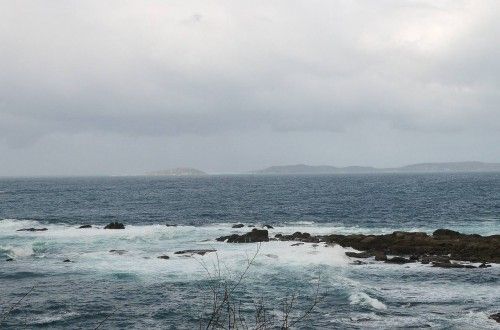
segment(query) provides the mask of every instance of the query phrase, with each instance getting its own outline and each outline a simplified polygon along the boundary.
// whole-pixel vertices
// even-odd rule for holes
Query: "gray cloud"
[[[277,139],[290,155],[290,141],[303,140],[303,149],[291,160],[335,163],[337,159],[323,159],[317,137],[325,135],[345,140],[345,150],[339,149],[337,155],[355,145],[356,136],[369,134],[368,129],[387,141],[397,136],[418,141],[426,134],[440,134],[450,149],[459,148],[457,144],[474,136],[482,136],[486,145],[500,140],[500,46],[497,40],[500,24],[495,16],[500,7],[497,1],[358,1],[265,1],[246,4],[230,1],[149,1],[143,2],[113,1],[59,2],[29,1],[1,2],[0,7],[0,140],[7,154],[18,147],[32,152],[58,143],[50,136],[89,136],[133,138],[139,145],[172,138],[187,149],[177,155],[188,162],[193,136],[220,144],[236,141],[242,136],[256,136]],[[265,145],[248,145],[236,154],[220,155],[225,161],[257,152],[251,148],[267,149]],[[389,156],[393,162],[406,162],[409,153]],[[478,155],[487,160],[500,160],[499,152]],[[355,157],[346,157],[345,163],[371,161]],[[280,162],[280,155],[267,162]],[[208,166],[217,170],[217,161]],[[165,166],[174,163],[163,158]],[[372,163],[382,163],[375,157]],[[261,166],[256,160],[251,166]],[[422,158],[433,158],[422,153]]]

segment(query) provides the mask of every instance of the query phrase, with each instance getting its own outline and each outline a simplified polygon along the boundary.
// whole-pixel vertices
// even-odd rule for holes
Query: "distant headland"
[[[500,163],[488,163],[473,161],[455,162],[431,163],[422,163],[409,165],[401,167],[389,168],[381,168],[358,166],[339,167],[324,165],[318,166],[314,166],[302,164],[278,166],[273,166],[263,169],[250,172],[253,174],[343,174],[366,173],[434,173],[473,172],[500,172]]]
[[[192,168],[184,167],[179,167],[181,168],[176,168],[165,170],[156,171],[152,172],[146,173],[147,176],[204,176],[208,175],[208,174],[200,170]]]

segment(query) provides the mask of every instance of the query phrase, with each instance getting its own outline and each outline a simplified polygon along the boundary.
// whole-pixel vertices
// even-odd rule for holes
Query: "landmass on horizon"
[[[500,163],[489,163],[474,161],[468,161],[464,162],[460,162],[424,163],[412,164],[400,167],[388,168],[380,168],[365,166],[356,166],[338,167],[326,165],[317,165],[319,166],[301,164],[291,165],[273,166],[258,170],[251,171],[243,174],[284,174],[337,174],[376,173],[442,173],[465,172],[500,172]],[[186,167],[168,169],[146,173],[147,176],[203,176],[210,174],[197,169]]]
[[[178,167],[180,168],[176,168],[165,170],[163,170],[146,173],[147,176],[203,176],[208,175],[208,174],[204,172],[197,169],[186,167]]]

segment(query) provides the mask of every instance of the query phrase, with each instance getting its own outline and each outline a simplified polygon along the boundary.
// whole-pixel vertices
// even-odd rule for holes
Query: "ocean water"
[[[500,311],[500,264],[486,269],[441,269],[419,264],[393,265],[367,260],[365,265],[357,265],[345,255],[347,248],[309,244],[291,246],[291,242],[271,242],[259,244],[232,244],[214,241],[219,236],[250,231],[249,227],[233,229],[232,224],[257,225],[271,224],[270,235],[300,231],[312,233],[389,233],[396,230],[423,231],[430,232],[439,228],[450,228],[461,232],[487,235],[500,233],[500,174],[434,174],[295,176],[222,176],[170,178],[129,177],[0,179],[0,328],[93,329],[103,322],[103,329],[126,328],[194,329],[206,325],[212,301],[211,287],[216,274],[229,283],[235,283],[248,264],[248,258],[256,257],[232,295],[243,316],[251,323],[256,304],[262,304],[271,319],[280,320],[283,302],[295,297],[290,319],[298,319],[318,300],[311,312],[294,328],[315,329],[334,329],[430,327],[452,329],[489,329],[498,325],[487,316]],[[173,254],[183,249],[216,249],[217,253],[187,257]],[[127,225],[125,230],[103,230],[103,225],[117,220]],[[29,227],[48,228],[45,232],[20,232],[16,230]],[[77,229],[81,224],[93,224],[93,229]],[[170,256],[169,260],[157,259],[161,254]],[[109,250],[125,250],[114,254]]]

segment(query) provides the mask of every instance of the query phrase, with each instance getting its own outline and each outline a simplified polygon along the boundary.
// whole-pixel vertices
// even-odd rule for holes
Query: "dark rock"
[[[423,255],[419,257],[419,261],[423,264],[428,264],[432,262],[443,263],[450,263],[450,257],[448,256],[435,256]]]
[[[49,229],[45,228],[22,228],[24,229],[20,229],[16,231],[28,231],[32,232],[41,231],[46,231]]]
[[[240,228],[244,227],[244,224],[236,224],[231,227],[233,228]]]
[[[276,233],[275,238],[279,239],[283,238],[283,234],[277,234]]]
[[[175,224],[165,224],[165,226],[170,227],[176,227],[179,225]]]
[[[363,265],[367,263],[359,260],[354,260],[354,261],[350,263],[353,265]]]
[[[415,255],[424,256],[440,256],[447,255],[454,260],[476,262],[483,262],[500,263],[500,235],[483,236],[477,235],[468,235],[462,234],[446,229],[439,229],[431,236],[421,232],[395,232],[391,234],[375,235],[363,235],[359,234],[347,235],[335,235],[317,236],[327,243],[335,243],[345,247],[349,247],[363,251],[384,251],[388,254],[407,256]],[[285,234],[280,240],[288,240],[292,238]],[[426,264],[433,260],[421,260]]]
[[[9,262],[10,261],[14,261],[14,259],[12,258],[8,258],[5,260]]]
[[[374,256],[374,254],[370,252],[345,252],[346,256],[356,258],[370,258],[370,257]]]
[[[433,234],[434,237],[446,236],[447,237],[460,237],[461,235],[459,232],[447,229],[439,229],[433,232]]]
[[[449,263],[443,262],[434,262],[432,265],[432,267],[449,268],[476,268],[475,266],[471,265],[455,263],[453,263],[447,262]]]
[[[412,261],[403,257],[395,256],[397,257],[395,257],[385,260],[386,263],[401,264],[410,263],[415,261]]]
[[[302,242],[297,243],[291,244],[291,246],[299,246],[305,244]]]
[[[375,256],[375,260],[378,261],[386,261],[387,259],[387,255],[383,252],[376,252],[374,256]]]
[[[64,263],[68,263],[73,262],[69,259],[67,259],[63,260]]]
[[[254,225],[247,225],[247,227],[251,227],[252,228],[256,226]]]
[[[125,225],[121,223],[115,221],[115,222],[110,223],[103,228],[105,229],[125,229]]]
[[[128,252],[125,250],[117,250],[113,249],[108,252],[116,254],[121,255],[122,255]]]
[[[270,225],[266,224],[262,227],[265,228],[270,229],[274,229],[274,227]]]
[[[479,268],[486,268],[493,267],[489,264],[485,263],[481,263],[478,267]]]
[[[79,227],[79,229],[83,229],[92,228],[92,225],[88,224],[84,225],[83,225]]]
[[[156,257],[160,259],[164,259],[167,260],[171,258],[167,255],[163,255]]]
[[[265,242],[269,241],[268,231],[266,230],[261,230],[254,228],[253,230],[245,234],[240,235],[236,234],[231,235],[227,236],[224,236],[217,238],[217,241],[226,241],[229,243],[246,243],[261,242]]]
[[[489,318],[497,322],[498,323],[500,323],[500,312],[493,314],[489,316]]]
[[[217,251],[213,249],[193,249],[191,250],[183,250],[175,252],[173,253],[176,254],[183,254],[192,255],[197,254],[202,256],[206,254],[206,253],[215,252]]]

